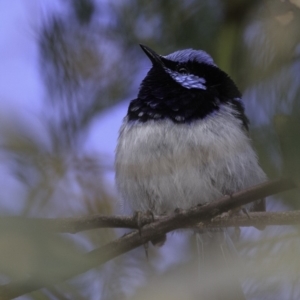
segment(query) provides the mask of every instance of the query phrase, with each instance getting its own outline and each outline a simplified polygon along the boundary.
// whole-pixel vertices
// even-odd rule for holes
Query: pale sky
[[[64,13],[64,8],[60,6],[61,1],[47,0],[14,1],[2,0],[0,4],[0,116],[0,144],[7,138],[11,139],[15,135],[23,135],[33,140],[47,143],[45,131],[41,117],[45,93],[39,67],[39,55],[37,41],[37,32],[41,22],[47,20],[47,16],[53,13]],[[84,148],[87,153],[98,153],[105,159],[111,171],[113,167],[113,157],[119,129],[122,119],[126,113],[128,102],[124,102],[106,111],[95,120],[91,128],[91,133]],[[22,198],[23,188],[10,172],[10,166],[4,162],[0,164],[0,182],[5,184],[6,188],[0,190],[0,206],[2,213],[18,213],[22,208],[22,201],[15,202],[11,200]],[[113,185],[113,174],[110,170],[107,177]]]

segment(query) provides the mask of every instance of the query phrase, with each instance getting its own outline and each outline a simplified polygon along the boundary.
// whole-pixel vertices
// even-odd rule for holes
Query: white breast
[[[256,155],[251,146],[250,140],[242,129],[240,120],[233,116],[233,108],[225,106],[218,111],[204,119],[188,124],[175,124],[169,120],[151,121],[144,123],[133,122],[128,124],[126,118],[121,128],[116,153],[116,180],[118,188],[124,201],[128,202],[134,210],[144,211],[149,209],[158,214],[171,211],[177,208],[187,208],[197,204],[216,200],[222,195],[231,193],[264,181],[266,177],[258,164]]]

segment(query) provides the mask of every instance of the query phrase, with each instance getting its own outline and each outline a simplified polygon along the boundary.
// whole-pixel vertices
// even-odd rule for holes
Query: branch
[[[84,217],[58,218],[54,219],[36,218],[12,217],[4,217],[0,218],[0,227],[18,224],[20,227],[31,225],[39,228],[43,227],[48,230],[61,233],[77,233],[83,231],[100,228],[125,228],[136,229],[138,228],[137,219],[131,216],[118,216],[96,215]],[[270,213],[249,213],[250,219],[247,217],[239,216],[227,218],[222,218],[222,221],[215,221],[205,225],[209,227],[249,226],[260,225],[281,225],[296,224],[298,216],[296,212],[286,213],[282,212],[278,214]],[[284,179],[267,182],[261,185],[255,186],[241,192],[235,193],[232,197],[233,201],[237,203],[243,200],[239,200],[240,197],[246,197],[246,201],[252,202],[253,201],[270,195],[288,190],[296,187],[292,181]],[[162,221],[165,217],[159,216],[155,216],[153,220],[149,216],[149,224],[151,221]],[[219,206],[219,201],[215,201],[215,206]]]
[[[278,180],[270,181],[236,193],[231,196],[225,196],[218,200],[201,206],[196,206],[187,210],[181,210],[166,216],[160,217],[160,219],[143,227],[141,236],[137,230],[118,239],[104,246],[83,255],[83,259],[84,263],[75,266],[71,266],[66,270],[54,272],[46,282],[41,278],[31,278],[20,281],[7,284],[0,287],[0,299],[10,299],[41,288],[53,285],[71,278],[88,270],[94,267],[102,264],[116,257],[142,245],[149,241],[154,239],[174,230],[186,227],[192,227],[201,222],[206,222],[220,214],[229,210],[234,209],[256,200],[266,197],[270,195],[288,190],[296,187],[294,183],[288,180]],[[85,230],[89,223],[85,223]]]
[[[214,228],[237,227],[267,226],[274,225],[295,225],[300,224],[300,210],[295,211],[281,212],[259,212],[249,213],[248,215],[230,216],[220,217],[218,216],[212,220],[208,222],[202,222],[197,224],[197,228],[204,229]]]
[[[75,233],[87,230],[103,228],[121,228],[138,229],[137,218],[130,216],[114,216],[94,215],[96,216],[72,218],[50,219],[29,218],[19,217],[4,217],[0,219],[0,227],[3,227],[3,225],[14,224],[18,223],[22,227],[30,225],[36,226],[40,228],[43,226],[48,230],[60,233]],[[249,212],[248,215],[231,215],[219,217],[196,224],[197,228],[207,229],[212,228],[241,227],[266,226],[277,225],[300,225],[300,210],[295,211],[269,212]],[[159,222],[166,217],[156,216],[153,219],[149,217],[149,223],[154,222]]]

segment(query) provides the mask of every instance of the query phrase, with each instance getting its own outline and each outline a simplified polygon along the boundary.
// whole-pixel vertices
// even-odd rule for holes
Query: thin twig
[[[201,227],[204,229],[212,228],[235,227],[244,227],[259,226],[282,225],[293,225],[300,224],[300,210],[295,211],[279,212],[254,212],[247,215],[229,216],[223,217],[217,217],[209,222],[202,223],[197,226],[197,228]]]

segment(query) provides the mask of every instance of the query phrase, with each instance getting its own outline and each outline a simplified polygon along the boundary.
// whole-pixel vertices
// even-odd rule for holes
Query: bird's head
[[[200,50],[187,49],[178,51],[165,56],[161,56],[147,46],[140,45],[152,63],[152,67],[142,82],[139,91],[138,98],[131,102],[128,112],[129,119],[143,121],[154,120],[169,119],[177,123],[185,123],[204,118],[215,111],[219,110],[222,105],[238,103],[238,110],[244,111],[240,102],[241,94],[235,84],[227,74],[216,66],[211,56],[204,51]]]

